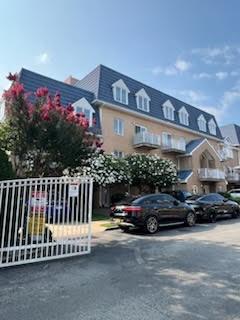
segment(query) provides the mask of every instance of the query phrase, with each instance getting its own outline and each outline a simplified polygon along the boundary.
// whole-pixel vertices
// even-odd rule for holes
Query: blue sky
[[[119,1],[109,0],[42,0],[37,2],[32,0],[11,0],[11,6],[8,0],[0,0],[0,91],[8,84],[4,78],[9,71],[18,71],[23,67],[60,80],[64,79],[70,74],[76,77],[80,78],[100,63],[104,64],[158,89],[215,114],[220,124],[232,122],[240,123],[240,21],[239,17],[240,7],[240,1],[236,0],[200,0],[150,0],[146,1],[124,0]]]

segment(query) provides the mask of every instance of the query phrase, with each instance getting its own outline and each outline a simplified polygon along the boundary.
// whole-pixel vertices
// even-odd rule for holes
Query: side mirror
[[[228,200],[229,199],[225,198],[224,197],[223,202],[227,202]]]
[[[174,200],[173,203],[175,206],[178,206],[180,202],[178,200]]]

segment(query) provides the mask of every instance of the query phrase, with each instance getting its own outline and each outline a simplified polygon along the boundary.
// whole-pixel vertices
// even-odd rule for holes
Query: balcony
[[[223,148],[220,152],[220,155],[223,161],[230,160],[228,159],[233,159],[234,157],[233,153],[233,149],[228,147]]]
[[[163,140],[162,145],[162,152],[169,153],[185,153],[186,151],[186,143],[184,139],[171,138],[171,139],[165,142]]]
[[[230,183],[240,183],[240,174],[237,172],[230,172],[226,174],[226,180]]]
[[[134,135],[133,144],[135,148],[140,148],[155,149],[159,148],[161,144],[161,141],[160,136],[149,132],[140,132]]]
[[[200,181],[218,181],[225,180],[225,175],[224,171],[218,169],[202,168],[198,170],[198,173]]]

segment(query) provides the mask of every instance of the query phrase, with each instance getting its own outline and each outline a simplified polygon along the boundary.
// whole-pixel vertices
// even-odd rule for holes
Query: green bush
[[[0,180],[9,179],[14,178],[15,175],[11,164],[9,161],[7,154],[2,150],[0,148]]]

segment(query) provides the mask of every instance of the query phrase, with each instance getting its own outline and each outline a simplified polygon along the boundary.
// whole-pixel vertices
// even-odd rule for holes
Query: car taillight
[[[138,215],[142,210],[143,209],[139,206],[128,206],[124,208],[123,211],[129,214],[135,216],[133,215]]]

